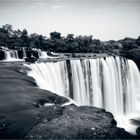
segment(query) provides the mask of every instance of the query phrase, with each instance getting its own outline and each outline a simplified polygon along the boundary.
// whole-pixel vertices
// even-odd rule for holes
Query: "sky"
[[[140,34],[140,0],[0,0],[0,26],[7,24],[12,24],[15,29],[21,29],[26,28],[29,33],[36,33],[45,35],[49,37],[49,33],[55,31],[60,32],[65,37],[68,33],[72,33],[76,35],[93,35],[94,38],[100,39],[104,41],[113,39],[116,40],[121,39],[127,37],[137,38]]]

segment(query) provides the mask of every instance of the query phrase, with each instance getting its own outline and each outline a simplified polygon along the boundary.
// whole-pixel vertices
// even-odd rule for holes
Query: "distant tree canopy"
[[[0,46],[7,47],[11,49],[20,49],[25,48],[30,49],[34,48],[43,50],[48,51],[60,52],[75,53],[105,53],[112,52],[116,53],[121,50],[122,51],[128,51],[135,48],[140,48],[140,35],[137,39],[127,38],[117,41],[112,40],[108,41],[101,41],[98,39],[93,38],[93,36],[92,35],[88,36],[78,36],[74,37],[74,34],[69,34],[65,37],[61,36],[61,33],[55,31],[50,33],[50,37],[48,37],[34,33],[32,34],[28,34],[28,32],[26,29],[20,30],[21,29],[14,30],[11,24],[6,24],[1,27],[0,28]]]

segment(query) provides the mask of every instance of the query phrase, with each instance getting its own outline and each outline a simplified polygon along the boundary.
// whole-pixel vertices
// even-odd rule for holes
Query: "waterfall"
[[[26,51],[24,47],[23,50],[23,58],[24,58],[28,57],[26,55]]]
[[[16,50],[6,50],[4,51],[5,55],[5,61],[19,61],[20,60],[18,56],[18,51]]]
[[[135,130],[138,126],[131,123],[131,119],[140,119],[140,74],[138,69],[135,63],[131,60],[127,60],[123,58],[117,57],[105,57],[107,58],[88,59],[66,60],[55,62],[43,62],[27,65],[32,69],[28,74],[34,78],[40,88],[48,90],[58,94],[62,96],[73,97],[73,100],[80,105],[89,105],[106,109],[108,111],[112,112],[116,119],[119,127],[123,127],[128,131],[134,134]]]
[[[18,55],[18,51],[16,50],[11,50],[9,49],[3,50],[5,54],[4,62],[5,61],[23,61],[27,56],[26,57],[26,52],[25,48],[22,49],[23,53],[23,59],[20,59]],[[47,52],[39,50],[35,50],[38,52],[39,58],[44,59],[51,58],[53,58],[49,56],[48,57]],[[33,57],[33,54],[32,55]]]
[[[48,58],[49,57],[45,51],[39,51],[39,58]]]
[[[21,58],[20,55],[18,52],[18,50],[9,49],[7,48],[3,48],[2,51],[4,51],[4,58],[2,58],[2,60],[7,61],[24,61],[25,59],[26,57],[27,59],[27,54],[25,53],[27,53],[25,48],[22,48],[22,50],[20,50],[22,54],[21,53]],[[52,54],[54,55],[50,56],[48,55],[46,51],[42,51],[39,49],[32,49],[31,53],[31,57],[36,57],[36,55],[34,56],[33,52],[35,51],[39,57],[39,59],[45,59],[56,58],[59,56],[57,54],[53,53]],[[38,57],[37,58],[38,60]]]
[[[39,57],[39,58],[43,59],[52,58],[56,58],[58,55],[56,53],[52,53],[52,52],[50,53],[54,56],[49,56],[46,51],[39,51],[38,49]]]
[[[29,65],[30,67],[33,71],[31,71],[30,76],[31,76],[36,79],[37,82],[40,87],[40,88],[45,89],[58,94],[62,96],[69,96],[69,83],[68,79],[67,74],[66,62],[64,61],[65,62],[51,63],[47,63],[47,66],[46,63],[42,62],[41,63],[31,64]]]

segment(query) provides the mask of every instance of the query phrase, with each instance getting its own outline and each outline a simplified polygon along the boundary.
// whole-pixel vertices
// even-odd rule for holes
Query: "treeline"
[[[30,35],[26,29],[20,30],[21,29],[15,30],[13,29],[12,25],[6,24],[7,25],[3,25],[0,29],[0,46],[7,47],[10,49],[17,49],[19,50],[23,48],[30,49],[37,48],[35,49],[39,49],[50,52],[48,51],[67,53],[112,53],[117,54],[121,51],[128,51],[135,48],[140,48],[140,35],[137,39],[127,38],[117,41],[112,40],[104,42],[99,40],[100,39],[94,39],[92,35],[88,36],[80,36],[74,37],[74,35],[73,34],[69,34],[65,37],[61,36],[61,33],[57,32],[52,32],[50,33],[50,37],[48,37],[34,33]]]

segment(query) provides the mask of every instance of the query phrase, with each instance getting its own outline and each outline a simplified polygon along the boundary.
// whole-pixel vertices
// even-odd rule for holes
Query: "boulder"
[[[79,106],[71,105],[63,107],[54,105],[52,105],[50,109],[50,107],[46,107],[46,111],[44,113],[46,114],[40,123],[34,126],[25,137],[25,138],[30,139],[51,139],[49,140],[56,139],[113,139],[130,138],[134,138],[123,129],[120,129],[116,127],[116,122],[114,119],[112,114],[102,109],[88,106]]]

